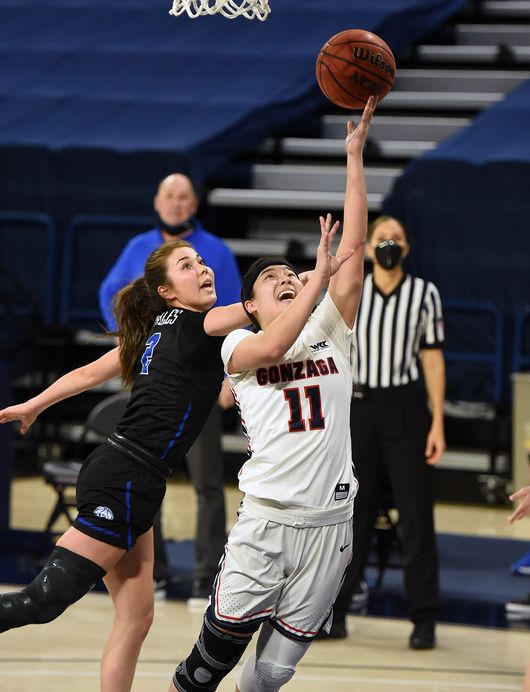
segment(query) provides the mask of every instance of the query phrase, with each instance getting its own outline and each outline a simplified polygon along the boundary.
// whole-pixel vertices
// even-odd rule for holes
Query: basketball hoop
[[[267,0],[173,0],[173,6],[169,13],[174,16],[178,16],[186,12],[190,18],[195,18],[207,15],[213,15],[218,13],[229,19],[233,19],[237,17],[242,16],[250,20],[254,19],[265,20],[270,12],[270,8]]]

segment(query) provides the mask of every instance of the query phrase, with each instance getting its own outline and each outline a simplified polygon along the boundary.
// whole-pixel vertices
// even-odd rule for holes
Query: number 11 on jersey
[[[289,432],[298,432],[306,430],[306,422],[302,416],[302,403],[301,392],[299,388],[288,388],[284,390],[284,398],[288,402],[290,411],[290,419],[288,423]],[[319,385],[304,387],[304,396],[309,402],[310,415],[308,420],[309,430],[321,430],[325,428],[325,420],[323,416],[321,402],[320,389]]]

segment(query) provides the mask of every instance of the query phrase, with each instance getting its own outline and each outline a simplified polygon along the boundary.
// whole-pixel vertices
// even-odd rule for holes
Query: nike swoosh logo
[[[340,552],[342,552],[351,544],[349,543],[345,545],[339,547]]]

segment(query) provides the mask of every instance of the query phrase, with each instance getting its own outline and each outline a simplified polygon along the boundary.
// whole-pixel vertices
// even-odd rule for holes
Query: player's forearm
[[[344,207],[344,216],[342,234],[337,253],[339,254],[343,251],[350,248],[355,250],[355,255],[345,263],[331,280],[329,290],[334,303],[348,326],[353,326],[358,308],[362,288],[364,269],[364,252],[367,229],[367,201],[362,156],[362,152],[348,155],[346,189]]]
[[[67,373],[61,377],[41,393],[27,402],[37,415],[52,405],[64,399],[74,396],[120,375],[119,349],[115,348],[99,359]]]
[[[288,307],[273,320],[262,335],[262,345],[264,358],[271,363],[277,362],[295,342],[307,322],[320,295],[325,286],[315,271],[302,290]],[[264,361],[263,365],[268,364]]]
[[[351,248],[357,251],[361,250],[366,241],[368,212],[367,195],[363,164],[362,153],[354,154],[349,154],[347,158],[347,166],[346,189],[344,207],[344,216],[342,234],[338,251]]]
[[[244,310],[241,302],[225,306],[221,306],[211,309],[205,318],[204,325],[206,333],[212,336],[224,336],[236,329],[244,327],[250,323],[248,316]]]

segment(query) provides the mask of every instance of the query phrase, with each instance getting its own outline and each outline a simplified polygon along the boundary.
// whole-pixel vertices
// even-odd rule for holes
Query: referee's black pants
[[[390,483],[395,506],[398,510],[403,563],[405,592],[410,604],[410,617],[413,622],[435,622],[439,597],[438,560],[433,515],[433,468],[425,463],[425,448],[430,419],[423,390],[419,385],[412,384],[388,389],[369,389],[363,400],[353,399],[351,409],[351,429],[353,458],[359,483],[359,489],[355,501],[353,524],[353,557],[334,607],[335,618],[339,619],[347,613],[356,584],[360,581],[370,548],[374,523],[381,505],[383,488]]]

